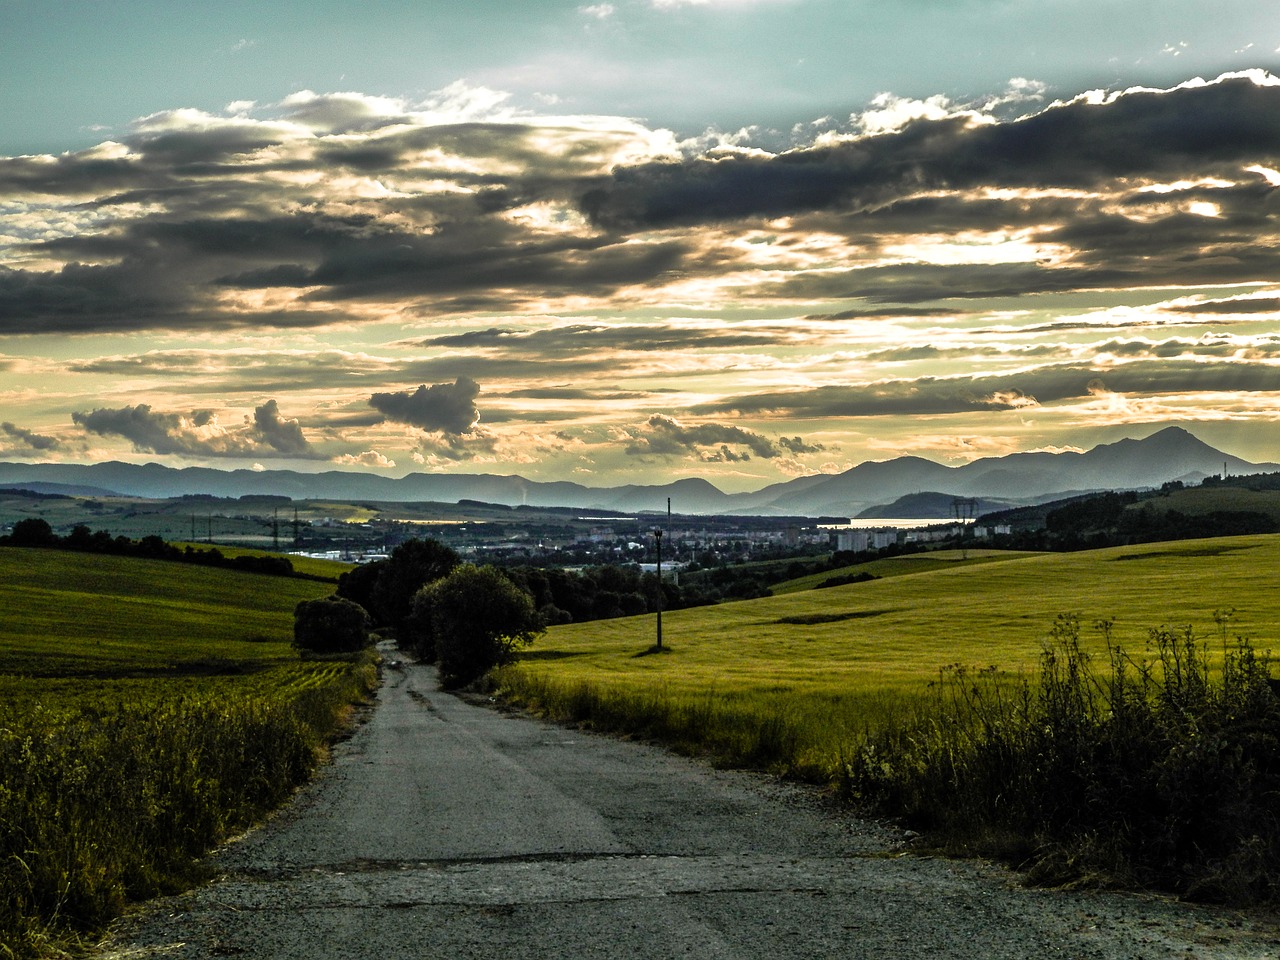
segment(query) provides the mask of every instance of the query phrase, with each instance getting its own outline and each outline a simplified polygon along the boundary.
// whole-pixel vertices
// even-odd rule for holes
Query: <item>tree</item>
[[[12,545],[26,547],[37,547],[50,546],[56,543],[58,538],[54,534],[48,522],[41,518],[32,517],[23,519],[14,524],[9,540]]]
[[[398,632],[406,630],[412,610],[413,596],[424,586],[446,575],[458,565],[459,558],[453,550],[437,541],[414,539],[401,544],[395,548],[389,559],[356,568],[340,576],[337,594],[365,606],[379,627],[392,627]]]
[[[300,601],[295,608],[294,639],[292,644],[301,651],[320,654],[357,652],[369,643],[370,617],[362,607],[346,598],[334,597]]]
[[[361,605],[372,615],[376,615],[373,602],[374,590],[382,572],[389,564],[389,560],[380,560],[358,565],[343,573],[339,576],[336,595]]]
[[[442,684],[446,689],[464,686],[480,677],[491,668],[511,661],[516,650],[528,644],[544,630],[530,594],[514,584],[495,567],[464,564],[445,577],[423,588],[414,598],[415,611],[434,648]]]

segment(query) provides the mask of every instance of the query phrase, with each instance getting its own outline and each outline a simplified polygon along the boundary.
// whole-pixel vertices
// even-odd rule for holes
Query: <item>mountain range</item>
[[[289,470],[234,470],[109,462],[88,465],[0,462],[0,487],[94,495],[114,494],[158,499],[197,494],[231,497],[269,495],[345,501],[454,502],[467,499],[507,505],[554,506],[629,512],[665,511],[668,497],[675,513],[851,517],[908,496],[927,492],[1009,505],[1034,503],[1088,491],[1152,488],[1173,480],[1196,483],[1210,475],[1280,471],[1280,463],[1252,463],[1219,451],[1179,427],[1169,427],[1142,439],[1125,439],[1083,452],[1023,453],[980,459],[955,468],[914,456],[865,462],[839,474],[804,476],[747,493],[726,494],[705,479],[689,478],[662,484],[593,488],[570,482],[540,482],[513,475],[413,473],[399,479],[348,471],[305,473]]]

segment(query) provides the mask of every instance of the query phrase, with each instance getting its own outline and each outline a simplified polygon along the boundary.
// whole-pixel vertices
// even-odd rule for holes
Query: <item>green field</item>
[[[987,549],[937,550],[873,560],[842,568],[822,572],[774,585],[770,590],[775,596],[818,588],[824,581],[838,577],[866,573],[878,578],[902,576],[906,574],[930,572],[935,570],[950,569],[996,561],[1004,561],[1019,557],[1037,555],[1028,553]]]
[[[294,608],[299,600],[329,595],[333,584],[177,563],[39,549],[0,548],[0,957],[52,956],[80,936],[92,934],[134,899],[180,888],[196,876],[196,860],[211,846],[287,799],[321,759],[326,743],[377,679],[373,662],[302,662],[291,646]]]
[[[1129,511],[1152,510],[1161,513],[1173,510],[1189,515],[1202,515],[1214,512],[1251,512],[1265,514],[1280,523],[1280,490],[1252,490],[1244,488],[1227,486],[1206,487],[1197,487],[1174,491],[1169,494],[1142,500],[1125,508]]]
[[[293,609],[298,601],[331,594],[332,584],[298,579],[272,577],[178,563],[50,550],[0,548],[0,673],[30,673],[44,675],[136,673],[191,669],[210,659],[243,663],[276,662],[297,657],[290,649]]]
[[[656,635],[653,615],[551,628],[500,681],[513,697],[561,716],[635,729],[720,753],[733,762],[763,758],[776,767],[825,780],[864,732],[909,714],[948,664],[1029,673],[1037,666],[1043,642],[1060,614],[1079,614],[1085,646],[1101,652],[1104,638],[1090,626],[1096,621],[1113,620],[1112,639],[1136,656],[1144,656],[1150,628],[1189,625],[1216,642],[1221,629],[1214,612],[1235,609],[1227,632],[1249,636],[1258,650],[1280,647],[1280,606],[1275,589],[1280,563],[1280,535],[1142,545],[1078,553],[972,557],[970,561],[900,558],[879,567],[883,580],[665,613],[663,620],[667,653],[646,655]],[[765,750],[756,742],[761,736],[782,741]]]
[[[172,545],[180,549],[189,547],[194,551],[217,549],[224,557],[231,558],[243,556],[264,557],[283,557],[289,560],[295,573],[310,577],[327,579],[335,582],[344,573],[352,569],[355,563],[288,554],[282,552],[244,547],[220,545],[213,546],[207,543],[192,541],[173,541]]]

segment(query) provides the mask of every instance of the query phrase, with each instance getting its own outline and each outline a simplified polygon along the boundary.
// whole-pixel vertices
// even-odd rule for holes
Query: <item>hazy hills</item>
[[[510,505],[559,506],[632,512],[665,510],[670,497],[673,511],[683,514],[733,513],[771,515],[850,516],[910,495],[926,492],[1007,503],[1027,503],[1090,490],[1154,488],[1168,481],[1197,482],[1224,469],[1233,474],[1280,471],[1280,463],[1254,464],[1215,449],[1181,428],[1169,427],[1143,439],[1126,439],[1079,453],[1026,453],[981,459],[955,468],[914,456],[861,464],[840,474],[802,477],[748,493],[726,494],[706,480],[691,478],[660,485],[593,488],[570,482],[536,482],[515,475],[414,473],[398,479],[357,472],[333,471],[311,474],[288,470],[221,470],[193,467],[178,469],[152,463],[141,465],[111,462],[90,465],[0,463],[0,486],[82,493],[90,490],[156,499],[203,493],[223,497],[270,494],[302,499],[455,502],[463,498]]]

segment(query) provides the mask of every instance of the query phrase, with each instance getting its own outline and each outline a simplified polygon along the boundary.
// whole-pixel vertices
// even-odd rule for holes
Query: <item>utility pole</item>
[[[661,651],[663,647],[662,620],[663,593],[662,588],[662,542],[663,530],[659,527],[654,530],[657,558],[656,570],[657,576],[656,621],[656,650]]]
[[[272,529],[273,531],[273,552],[279,553],[279,528],[278,507],[275,507],[273,513]]]
[[[968,560],[968,547],[964,537],[968,528],[968,524],[972,523],[977,513],[978,501],[974,499],[953,498],[952,504],[956,520],[960,527],[960,537],[962,560]]]
[[[662,612],[664,600],[664,595],[662,579],[662,545],[663,529],[659,527],[654,530],[656,549],[656,574],[657,582],[656,611],[656,650],[660,651],[663,649]],[[667,516],[668,526],[670,526],[671,506],[671,499],[667,497]]]

